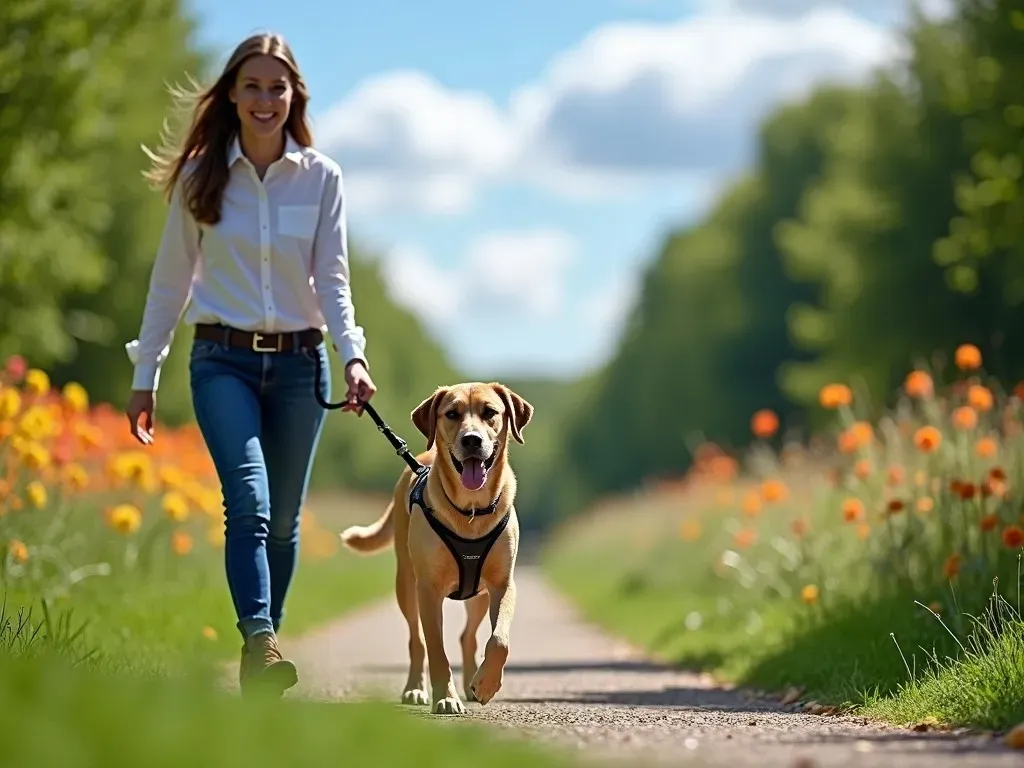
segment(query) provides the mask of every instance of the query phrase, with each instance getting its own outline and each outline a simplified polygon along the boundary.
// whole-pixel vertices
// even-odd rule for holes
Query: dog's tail
[[[393,516],[396,502],[392,500],[388,505],[384,513],[377,521],[367,526],[351,526],[340,533],[341,541],[350,549],[365,554],[374,554],[386,548],[394,540],[394,525]]]

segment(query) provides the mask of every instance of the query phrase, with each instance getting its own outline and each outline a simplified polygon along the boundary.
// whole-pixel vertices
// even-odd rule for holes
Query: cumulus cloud
[[[700,7],[714,11],[736,11],[784,16],[798,16],[828,4],[819,0],[705,0]],[[893,20],[902,19],[909,11],[913,3],[908,0],[832,0],[832,4],[869,17]],[[953,8],[953,0],[916,0],[919,7],[928,17],[944,17],[951,13]]]
[[[901,55],[898,34],[836,5],[817,7],[797,16],[810,0],[765,0],[778,10],[792,9],[789,15],[750,14],[739,8],[704,12],[671,24],[618,22],[606,24],[554,59],[543,75],[514,93],[507,107],[500,107],[483,94],[449,90],[423,73],[396,72],[368,80],[316,121],[319,143],[343,165],[354,206],[365,210],[387,208],[451,213],[465,210],[482,182],[498,179],[541,183],[562,194],[595,195],[660,178],[714,179],[749,162],[757,123],[780,101],[800,97],[822,81],[856,82],[876,67]],[[761,0],[737,0],[762,8]]]
[[[396,248],[382,260],[383,276],[391,298],[419,315],[422,320],[436,329],[443,329],[451,324],[486,325],[487,319],[502,315],[538,320],[554,317],[562,310],[565,297],[565,276],[576,256],[577,247],[573,238],[563,231],[551,229],[491,232],[476,238],[470,245],[462,262],[454,267],[442,267],[421,249],[409,246]]]

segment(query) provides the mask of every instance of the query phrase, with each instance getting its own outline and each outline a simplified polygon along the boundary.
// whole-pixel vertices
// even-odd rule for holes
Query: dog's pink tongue
[[[463,469],[461,475],[461,479],[464,485],[467,489],[475,491],[480,489],[484,484],[486,476],[486,472],[482,461],[474,458],[468,458],[463,463]]]

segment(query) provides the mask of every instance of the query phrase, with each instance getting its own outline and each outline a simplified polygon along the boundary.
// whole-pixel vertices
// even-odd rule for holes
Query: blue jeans
[[[295,571],[298,551],[300,511],[305,498],[314,456],[326,413],[315,399],[315,354],[320,356],[323,373],[321,392],[326,400],[330,397],[330,373],[325,343],[314,350],[274,353],[262,353],[209,340],[195,340],[190,359],[191,390],[196,418],[222,485],[225,510],[225,565],[228,584],[243,639],[259,632],[278,631],[284,614],[284,602]]]

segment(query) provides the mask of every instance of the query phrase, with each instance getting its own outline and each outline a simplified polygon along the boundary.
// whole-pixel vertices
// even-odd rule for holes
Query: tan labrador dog
[[[340,534],[347,547],[362,553],[379,552],[394,540],[397,561],[396,596],[409,628],[409,673],[401,698],[406,704],[432,704],[435,714],[465,714],[443,644],[442,608],[445,597],[471,594],[478,573],[479,592],[466,600],[467,621],[460,638],[463,664],[463,688],[466,700],[487,704],[500,689],[510,646],[510,628],[515,607],[516,591],[513,575],[520,537],[514,505],[517,483],[508,458],[509,436],[523,444],[522,431],[533,417],[534,407],[502,384],[474,382],[439,388],[413,411],[410,418],[427,440],[427,451],[416,458],[431,469],[422,483],[410,469],[404,469],[395,487],[393,498],[382,517],[370,526],[352,526]],[[479,669],[476,660],[478,627],[489,611],[492,630]],[[428,701],[424,678],[425,653],[429,663],[431,695]],[[429,512],[409,500],[418,493]],[[485,541],[461,545],[451,537]]]

